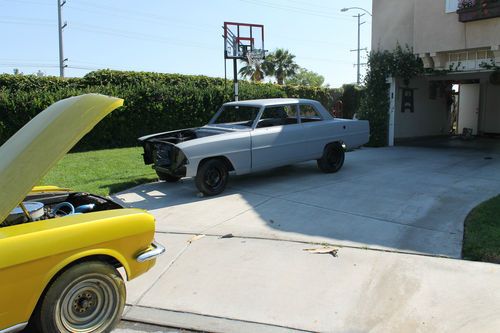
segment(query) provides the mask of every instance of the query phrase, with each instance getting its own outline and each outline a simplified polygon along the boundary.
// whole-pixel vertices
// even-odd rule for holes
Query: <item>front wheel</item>
[[[318,168],[322,171],[326,173],[334,173],[340,170],[344,163],[345,157],[345,153],[344,149],[340,143],[331,143],[326,146],[323,153],[323,156],[319,159],[317,161]]]
[[[125,303],[126,292],[123,280],[114,267],[98,261],[92,261],[75,265],[64,272],[52,283],[40,303],[34,317],[34,323],[40,332],[44,333],[61,332],[65,333],[74,332],[110,332],[119,322]]]
[[[228,178],[228,169],[226,165],[222,160],[218,159],[211,159],[202,163],[199,168],[195,179],[195,183],[199,191],[208,196],[213,196],[219,194],[224,191],[227,184]]]

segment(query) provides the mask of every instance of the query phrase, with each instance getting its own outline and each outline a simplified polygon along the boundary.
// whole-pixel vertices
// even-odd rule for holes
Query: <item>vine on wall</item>
[[[369,56],[368,63],[368,71],[364,81],[365,85],[365,91],[357,117],[360,119],[369,120],[371,133],[368,146],[377,147],[386,146],[388,142],[389,100],[389,85],[386,78],[393,77],[402,79],[405,85],[409,84],[410,79],[422,74],[424,71],[422,60],[414,54],[412,49],[407,46],[403,48],[398,44],[394,51],[372,51]]]

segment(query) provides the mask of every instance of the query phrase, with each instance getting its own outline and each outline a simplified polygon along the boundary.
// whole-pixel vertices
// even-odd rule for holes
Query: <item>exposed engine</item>
[[[50,193],[44,193],[28,196],[23,203],[14,209],[4,221],[0,223],[0,227],[10,226],[25,223],[50,219],[78,214],[114,209],[119,209],[123,207],[109,199],[86,193],[76,192],[54,192]]]

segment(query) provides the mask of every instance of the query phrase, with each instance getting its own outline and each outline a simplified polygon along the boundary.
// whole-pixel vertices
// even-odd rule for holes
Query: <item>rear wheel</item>
[[[199,166],[197,174],[195,179],[195,183],[199,191],[208,196],[213,196],[219,194],[224,191],[227,184],[228,178],[228,169],[226,165],[222,160],[218,159],[211,159],[206,161],[205,161]]]
[[[44,333],[61,332],[65,333],[74,332],[111,332],[119,321],[124,308],[126,292],[123,280],[115,268],[102,262],[92,261],[75,265],[64,272],[52,283],[37,308],[34,318],[34,323],[40,332]]]
[[[172,183],[178,182],[181,178],[181,177],[171,175],[167,173],[155,170],[160,180]]]
[[[340,170],[344,163],[345,157],[345,153],[344,149],[340,143],[336,142],[337,143],[332,143],[327,145],[324,150],[323,155],[317,162],[318,168],[322,171],[326,173],[334,173]]]

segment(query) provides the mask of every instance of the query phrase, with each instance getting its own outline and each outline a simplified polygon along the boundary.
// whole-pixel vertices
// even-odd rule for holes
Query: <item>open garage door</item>
[[[470,129],[472,135],[478,135],[479,113],[480,88],[480,84],[461,84],[459,90],[459,103],[458,126],[458,134],[464,133],[464,129]]]

